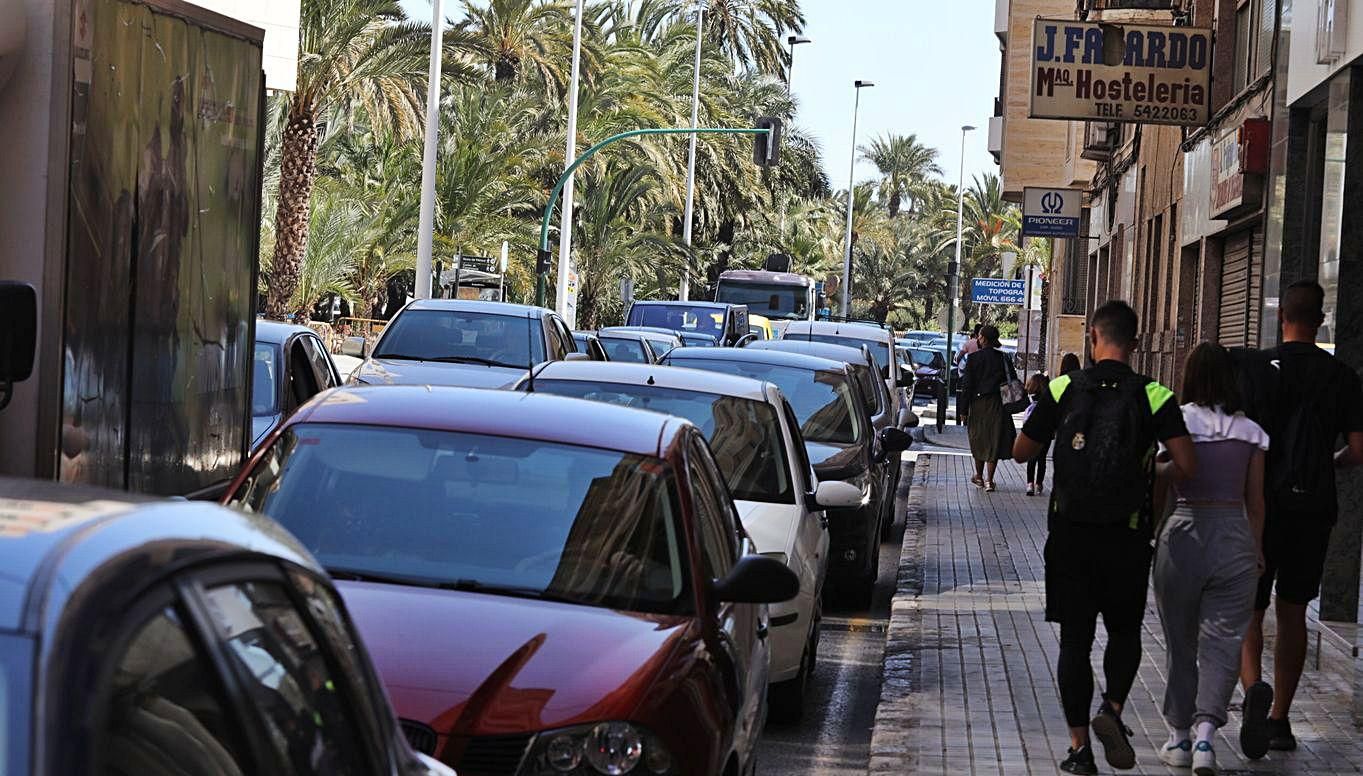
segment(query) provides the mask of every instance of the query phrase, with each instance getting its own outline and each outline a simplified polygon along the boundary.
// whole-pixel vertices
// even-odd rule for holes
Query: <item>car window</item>
[[[296,339],[289,349],[288,385],[291,409],[302,405],[319,392],[317,378],[309,356],[302,342]]]
[[[860,350],[863,345],[868,346],[884,379],[887,375],[887,366],[890,362],[889,347],[887,342],[879,339],[873,340],[841,335],[815,334],[802,334],[797,338],[804,340],[841,345],[854,348]]]
[[[121,653],[110,656],[112,669],[100,737],[96,772],[110,776],[137,776],[175,773],[247,775],[271,770],[257,766],[236,717],[226,701],[219,678],[210,661],[193,642],[178,610],[167,606],[139,625]]]
[[[770,319],[783,319],[798,320],[808,317],[808,292],[806,287],[796,285],[745,281],[720,280],[715,301],[746,305],[750,311],[760,314]]]
[[[556,316],[552,316],[550,320],[565,353],[578,352],[585,352],[585,349],[579,349],[575,340],[571,332],[563,321]]]
[[[279,347],[273,343],[255,342],[254,347],[251,402],[253,416],[272,416],[279,413],[279,376],[280,368]]]
[[[484,362],[502,366],[526,368],[545,360],[545,344],[540,322],[532,318],[463,310],[435,310],[407,309],[398,315],[388,326],[374,354],[374,358],[461,362]]]
[[[647,353],[641,341],[636,339],[610,337],[612,338],[602,338],[601,343],[610,361],[615,361],[637,363],[648,363]]]
[[[233,661],[244,684],[242,691],[258,714],[278,754],[298,776],[341,776],[370,773],[371,765],[350,706],[340,692],[324,652],[281,585],[262,581],[227,584],[206,589],[204,600],[217,637]]]
[[[677,342],[673,340],[665,338],[649,338],[649,342],[655,354],[660,358],[668,352],[677,346]]]
[[[694,439],[687,447],[686,464],[701,547],[702,570],[708,579],[720,579],[726,576],[736,562],[736,527],[732,525],[731,508],[725,504],[726,494],[716,490],[706,463],[708,455],[699,441]]]
[[[651,326],[683,332],[698,332],[721,339],[724,335],[725,308],[690,305],[674,305],[662,303],[636,304],[630,310],[628,324],[632,326]]]
[[[330,357],[316,336],[305,335],[300,338],[304,346],[316,377],[319,390],[325,390],[337,385]]]
[[[858,383],[866,412],[870,416],[876,416],[883,412],[880,393],[875,390],[876,377],[872,373],[871,368],[867,365],[859,363],[849,364]]]
[[[764,401],[651,385],[589,381],[540,379],[536,381],[536,391],[614,404],[681,417],[691,421],[705,436],[734,499],[774,503],[794,503],[794,490],[789,475],[789,464],[775,409]]]
[[[805,447],[798,438],[793,446],[796,455],[795,466],[799,479],[798,485],[804,493],[813,493],[815,485],[811,480],[812,468]],[[782,401],[782,411],[789,426],[792,430],[798,431],[800,424],[788,401]]]
[[[666,465],[657,458],[566,444],[430,430],[329,424],[298,424],[286,430],[252,471],[232,501],[237,507],[269,514],[295,535],[334,576],[354,575],[419,586],[466,588],[518,596],[548,598],[635,611],[678,613],[690,606],[684,579],[685,557],[677,523],[675,484]]]

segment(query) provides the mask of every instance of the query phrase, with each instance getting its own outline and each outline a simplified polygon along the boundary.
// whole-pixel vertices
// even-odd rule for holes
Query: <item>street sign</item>
[[[1027,289],[1026,281],[1022,279],[1012,280],[993,278],[973,278],[971,285],[971,301],[976,304],[1022,305],[1026,302]]]
[[[1022,236],[1050,238],[1070,238],[1079,236],[1082,201],[1082,190],[1032,187],[1024,187],[1022,229]]]
[[[498,272],[496,263],[492,257],[461,255],[456,258],[458,265],[461,269],[469,269],[494,274]]]
[[[1197,28],[1049,19],[1036,19],[1033,32],[1030,118],[1128,122],[1190,126],[1206,126],[1210,115],[1210,80],[1212,56],[1212,30]]]

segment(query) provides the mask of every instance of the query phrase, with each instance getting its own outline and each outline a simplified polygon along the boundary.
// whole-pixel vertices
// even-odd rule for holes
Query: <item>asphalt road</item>
[[[884,640],[902,542],[905,499],[912,472],[911,464],[905,463],[896,508],[896,523],[891,539],[881,544],[880,575],[871,608],[864,611],[833,610],[825,613],[817,668],[810,689],[807,710],[802,720],[796,725],[769,724],[758,749],[758,772],[762,774],[838,776],[845,774],[865,775],[869,762],[869,744],[881,687]]]

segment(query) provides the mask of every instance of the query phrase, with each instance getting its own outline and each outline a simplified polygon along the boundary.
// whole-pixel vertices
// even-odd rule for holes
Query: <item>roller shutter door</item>
[[[1218,323],[1218,341],[1225,347],[1251,347],[1257,345],[1259,310],[1258,300],[1262,269],[1258,264],[1259,235],[1252,229],[1227,236],[1224,242]]]

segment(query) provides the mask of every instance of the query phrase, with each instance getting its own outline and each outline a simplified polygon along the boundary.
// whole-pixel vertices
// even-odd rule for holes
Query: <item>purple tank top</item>
[[[1174,488],[1179,498],[1191,501],[1243,501],[1249,461],[1257,446],[1244,441],[1232,439],[1195,443],[1197,458],[1197,475],[1193,478],[1175,483]]]

